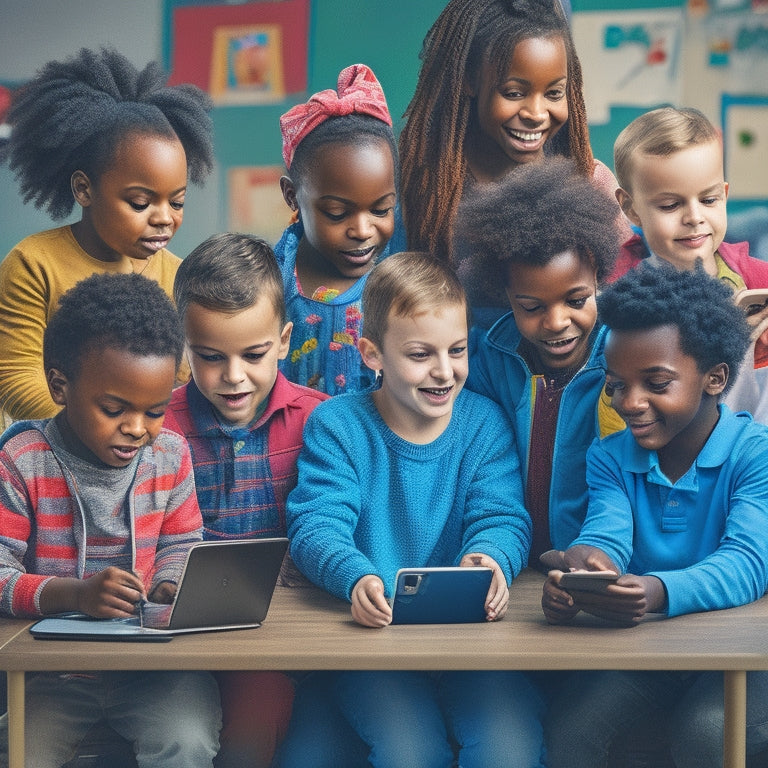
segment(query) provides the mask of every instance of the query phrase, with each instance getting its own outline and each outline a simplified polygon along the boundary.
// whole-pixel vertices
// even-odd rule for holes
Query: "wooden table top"
[[[392,626],[381,629],[363,628],[352,621],[349,605],[314,588],[277,588],[266,620],[261,628],[177,636],[167,643],[152,643],[34,640],[25,629],[33,622],[21,620],[0,620],[0,668],[8,671],[144,669],[521,669],[661,669],[740,670],[768,669],[768,597],[744,607],[667,619],[652,617],[633,628],[618,628],[583,614],[570,626],[547,625],[540,607],[542,574],[525,570],[512,585],[509,610],[503,621],[485,624]]]

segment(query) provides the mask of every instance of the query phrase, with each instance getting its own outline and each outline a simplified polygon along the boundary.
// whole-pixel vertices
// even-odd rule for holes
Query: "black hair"
[[[380,119],[369,115],[350,114],[344,116],[332,117],[324,121],[300,141],[295,150],[289,171],[289,175],[295,187],[299,187],[306,174],[312,170],[322,150],[330,144],[340,144],[361,146],[382,141],[388,145],[392,155],[395,179],[399,179],[399,165],[397,145],[392,127]]]
[[[179,314],[183,318],[190,303],[195,303],[210,310],[233,313],[253,306],[262,295],[267,295],[282,323],[287,320],[282,277],[274,252],[267,242],[253,235],[234,233],[224,233],[211,236],[198,246],[183,260],[176,273],[174,285],[174,298]]]
[[[628,273],[605,289],[597,298],[598,312],[601,321],[613,331],[637,331],[672,325],[678,327],[681,351],[695,359],[699,370],[704,373],[720,363],[726,363],[730,372],[726,392],[734,380],[737,370],[750,345],[750,331],[744,311],[735,304],[732,290],[722,281],[707,275],[700,262],[694,270],[678,270],[667,264],[655,266],[644,264]]]
[[[31,81],[16,92],[7,119],[12,128],[11,136],[3,152],[16,176],[25,203],[33,200],[37,208],[45,208],[55,220],[70,214],[74,206],[70,176],[79,169],[95,181],[109,167],[120,140],[130,134],[156,135],[170,139],[178,139],[184,148],[190,180],[201,184],[213,165],[212,122],[209,113],[213,103],[202,90],[191,84],[169,86],[158,62],[150,62],[141,72],[125,57],[113,49],[90,50],[83,47],[78,54],[66,60],[48,62]]]
[[[615,200],[578,172],[570,159],[552,157],[539,162],[520,166],[501,181],[485,186],[463,202],[459,210],[458,233],[468,241],[472,257],[482,266],[488,288],[504,283],[506,277],[505,264],[514,263],[543,267],[557,255],[566,251],[575,250],[594,265],[599,283],[609,275],[621,243],[618,221],[620,212]]]
[[[138,356],[166,356],[174,358],[178,367],[183,352],[184,338],[179,318],[174,306],[159,284],[139,274],[97,273],[79,282],[63,294],[56,311],[45,329],[43,344],[43,358],[46,371],[56,367],[70,380],[77,380],[83,356],[94,349],[111,348],[122,350]]]

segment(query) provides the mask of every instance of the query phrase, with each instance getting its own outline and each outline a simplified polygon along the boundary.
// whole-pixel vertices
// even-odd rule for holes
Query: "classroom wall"
[[[314,91],[334,87],[339,70],[350,64],[364,61],[374,69],[387,95],[396,130],[415,86],[419,67],[418,56],[425,33],[444,6],[446,0],[311,0],[307,91],[269,105],[217,107],[213,113],[217,164],[203,188],[190,187],[183,226],[173,240],[172,249],[182,257],[209,234],[229,228],[228,174],[231,168],[246,166],[282,166],[279,115]],[[113,45],[140,67],[151,59],[170,61],[165,23],[176,0],[69,0],[64,6],[56,0],[3,0],[0,12],[0,83],[16,84],[28,78],[49,59],[67,56],[83,46]],[[718,123],[723,91],[733,88],[733,73],[726,78],[727,69],[705,66],[708,28],[703,19],[689,16],[676,73],[679,87],[670,100],[665,89],[659,100],[698,106]],[[603,85],[588,73],[601,71],[601,50],[589,36],[607,12],[635,12],[642,21],[659,13],[686,14],[689,6],[705,0],[572,0],[577,47],[584,67],[586,94],[600,96]],[[46,214],[21,203],[16,182],[6,167],[0,167],[0,257],[27,234],[56,225]],[[613,141],[618,132],[635,116],[656,104],[612,104],[605,115],[590,114],[591,133],[595,156],[611,166]],[[761,145],[754,176],[768,179],[768,153]],[[749,4],[749,0],[707,0],[709,6]],[[731,212],[740,208],[732,185]],[[274,217],[287,216],[280,204],[275,207]],[[768,13],[756,15],[768,25]],[[768,94],[768,76],[761,81]],[[283,220],[276,220],[275,229],[282,229]],[[760,66],[768,59],[763,50]]]

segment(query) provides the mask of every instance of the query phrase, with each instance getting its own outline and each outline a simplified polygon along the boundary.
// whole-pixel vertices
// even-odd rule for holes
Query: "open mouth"
[[[231,407],[236,407],[245,403],[250,393],[237,393],[235,394],[221,394],[220,397]]]
[[[135,457],[139,450],[139,446],[113,446],[112,451],[116,457],[122,461],[130,461]]]
[[[440,387],[420,388],[419,391],[426,396],[427,399],[436,403],[443,403],[449,399],[453,390],[453,386],[447,386],[445,387]]]

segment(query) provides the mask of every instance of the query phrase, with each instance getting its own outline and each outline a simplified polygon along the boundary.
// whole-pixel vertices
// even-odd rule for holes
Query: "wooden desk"
[[[0,630],[0,668],[8,672],[9,702],[9,768],[23,768],[24,671],[166,669],[202,670],[273,669],[460,669],[573,670],[580,669],[717,670],[725,672],[726,705],[725,768],[744,768],[745,757],[746,670],[768,670],[768,598],[739,608],[662,620],[652,618],[635,628],[616,629],[588,616],[580,616],[575,626],[550,626],[545,622],[540,606],[542,575],[527,570],[513,583],[509,610],[504,620],[491,624],[444,626],[397,626],[375,631],[353,623],[348,605],[313,588],[277,589],[266,623],[260,629],[180,636],[165,644],[34,640],[27,632],[18,630],[31,622],[5,622],[10,626]]]

